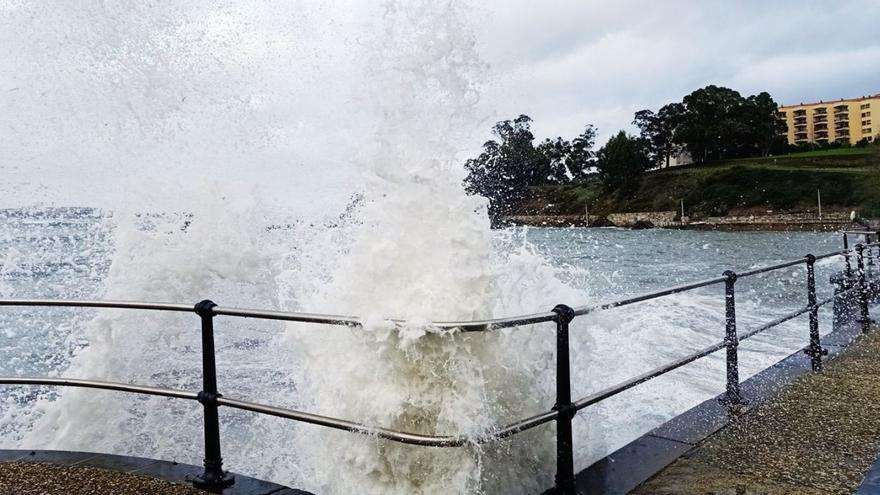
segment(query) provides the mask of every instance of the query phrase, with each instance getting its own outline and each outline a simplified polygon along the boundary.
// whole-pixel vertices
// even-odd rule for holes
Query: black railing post
[[[726,277],[725,286],[725,311],[726,331],[724,341],[726,349],[726,394],[722,402],[727,405],[732,414],[738,413],[741,406],[745,404],[740,395],[738,364],[738,338],[736,325],[735,302],[735,283],[738,275],[734,272],[729,270],[722,273]]]
[[[864,260],[864,251],[865,247],[861,244],[857,244],[855,248],[857,255],[857,281],[858,287],[859,317],[857,321],[861,323],[863,332],[867,332],[870,328],[869,301],[868,286],[867,288]]]
[[[880,230],[876,231],[878,232],[874,232],[874,240],[877,244],[877,258],[880,259]]]
[[[223,471],[220,441],[218,407],[217,399],[221,396],[217,390],[216,368],[213,326],[213,308],[217,305],[209,300],[203,300],[195,305],[195,311],[201,318],[203,390],[198,393],[198,399],[204,409],[204,441],[205,447],[204,472],[193,480],[193,484],[198,488],[214,491],[219,491],[235,483],[234,476]]]
[[[871,249],[867,247],[867,266],[871,268],[874,264],[873,257],[873,253]],[[865,241],[865,245],[868,246],[871,244],[871,234],[869,233],[864,235]]]
[[[844,255],[846,264],[846,270],[845,270],[847,277],[850,277],[852,273],[851,261],[850,257],[852,252],[849,252],[849,248],[848,237],[847,233],[843,233],[843,243],[844,251],[846,251]]]
[[[552,311],[557,314],[555,321],[557,326],[556,335],[557,350],[556,355],[557,360],[556,379],[556,402],[552,410],[560,412],[557,421],[557,464],[556,485],[557,493],[561,495],[575,495],[575,485],[573,459],[572,426],[572,420],[576,413],[571,401],[570,378],[569,324],[574,318],[574,310],[568,306],[561,304],[554,307]]]
[[[821,347],[818,322],[818,307],[816,293],[814,264],[816,259],[814,255],[810,254],[805,256],[807,273],[807,299],[809,310],[809,332],[810,340],[809,347],[803,351],[811,358],[812,371],[818,372],[822,370],[822,356],[827,355],[827,350]]]

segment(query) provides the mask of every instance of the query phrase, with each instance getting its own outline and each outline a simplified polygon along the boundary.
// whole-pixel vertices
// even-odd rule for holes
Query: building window
[[[871,112],[862,112],[861,115],[863,117],[869,117],[871,116]]]
[[[860,109],[862,109],[862,110],[870,108],[870,103],[868,103],[860,105]]]

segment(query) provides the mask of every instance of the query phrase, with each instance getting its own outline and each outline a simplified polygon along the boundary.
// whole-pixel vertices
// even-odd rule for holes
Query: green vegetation
[[[517,211],[529,197],[529,188],[544,184],[560,184],[585,181],[594,156],[592,150],[597,130],[591,125],[586,125],[582,133],[570,141],[561,138],[547,139],[535,147],[531,126],[532,119],[525,115],[521,115],[515,119],[497,122],[491,131],[498,140],[491,140],[484,143],[482,153],[477,157],[466,161],[465,168],[469,173],[464,181],[465,188],[469,193],[483,196],[489,199],[489,214],[493,224],[498,225],[507,216]]]
[[[620,131],[617,135],[613,136],[597,153],[595,164],[598,179],[607,191],[618,189],[630,191],[634,185],[638,183],[639,174],[650,168],[652,162],[648,153],[645,140],[628,136],[624,131]]]
[[[793,153],[787,155],[783,155],[781,158],[787,159],[791,158],[810,157],[820,157],[844,155],[865,155],[870,154],[874,151],[867,147],[842,147],[840,148],[822,149]]]
[[[665,105],[656,112],[646,109],[635,113],[633,123],[641,132],[637,138],[620,131],[597,151],[593,151],[598,130],[588,123],[581,134],[570,140],[559,137],[536,144],[531,129],[532,119],[525,115],[496,123],[492,130],[495,139],[485,142],[480,155],[464,163],[468,174],[464,181],[467,192],[487,197],[492,225],[500,225],[515,214],[582,214],[586,205],[596,214],[616,212],[678,210],[681,199],[692,216],[725,215],[735,210],[814,210],[817,189],[821,191],[825,208],[858,208],[864,216],[880,216],[880,148],[864,140],[851,147],[849,143],[833,142],[816,149],[815,145],[790,146],[782,133],[786,124],[779,118],[777,104],[767,92],[746,96],[728,88],[711,85],[692,92],[680,101]],[[685,152],[696,162],[692,165],[670,168],[671,159]]]
[[[695,162],[706,163],[738,157],[765,156],[776,148],[788,148],[784,138],[779,135],[785,130],[785,123],[779,119],[777,104],[767,92],[745,97],[733,89],[710,85],[686,95],[680,103],[670,103],[660,108],[657,113],[646,109],[635,113],[633,123],[641,130],[641,137],[650,145],[649,150],[654,164],[669,166],[671,157],[685,150]]]
[[[521,213],[568,214],[583,214],[585,206],[589,206],[591,213],[604,214],[614,212],[678,210],[683,199],[689,215],[725,215],[735,211],[798,210],[816,210],[816,190],[821,190],[823,206],[826,210],[850,208],[859,210],[864,217],[880,217],[880,147],[872,146],[865,148],[846,148],[800,153],[776,157],[749,158],[720,161],[709,165],[677,167],[651,171],[640,175],[637,185],[605,193],[596,177],[581,184],[549,185],[532,188],[530,200]]]

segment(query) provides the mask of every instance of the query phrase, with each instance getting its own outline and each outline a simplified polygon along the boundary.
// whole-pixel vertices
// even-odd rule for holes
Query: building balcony
[[[816,123],[827,122],[827,115],[823,115],[825,114],[818,116],[814,116],[814,122]]]
[[[793,112],[793,113],[795,117],[804,116],[806,116],[807,113],[806,110],[797,110]]]

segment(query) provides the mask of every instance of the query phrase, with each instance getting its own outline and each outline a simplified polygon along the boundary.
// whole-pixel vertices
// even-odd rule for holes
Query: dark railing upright
[[[822,357],[827,355],[828,351],[821,346],[819,330],[818,315],[819,307],[817,303],[815,280],[815,266],[816,257],[809,253],[805,258],[806,262],[807,278],[807,302],[809,309],[809,347],[803,351],[811,358],[811,364],[812,370],[817,372],[822,370]]]
[[[849,250],[848,233],[844,231],[843,236],[843,246],[845,254],[844,255],[846,269],[845,272],[847,277],[851,277],[852,270],[850,257]]]
[[[213,319],[217,315],[347,326],[361,325],[356,317],[218,307],[209,299],[192,306],[179,304],[126,301],[26,300],[0,299],[0,306],[52,306],[195,312],[201,319],[203,389],[197,393],[121,383],[59,378],[0,377],[0,384],[74,386],[195,400],[202,404],[204,411],[204,472],[193,481],[194,486],[217,493],[234,483],[234,477],[224,470],[221,452],[218,409],[219,405],[357,433],[369,434],[399,443],[436,447],[456,447],[508,437],[549,422],[556,421],[557,472],[555,494],[574,495],[576,491],[573,452],[572,421],[578,411],[722,349],[726,349],[726,390],[722,399],[732,414],[738,413],[746,402],[741,395],[738,365],[738,342],[809,312],[809,347],[803,351],[810,356],[813,370],[820,372],[825,351],[821,346],[818,324],[818,308],[853,293],[858,304],[858,320],[866,331],[870,323],[869,307],[870,289],[865,268],[865,249],[880,248],[880,242],[859,244],[851,251],[844,232],[845,250],[815,256],[810,254],[800,259],[741,272],[725,271],[723,276],[598,305],[573,308],[560,303],[551,312],[491,320],[462,322],[434,322],[437,328],[482,331],[553,321],[556,325],[556,401],[551,410],[507,425],[491,435],[477,439],[464,436],[432,436],[368,426],[346,420],[223,397],[218,391],[215,354]],[[571,378],[569,324],[575,317],[598,311],[625,306],[703,287],[723,283],[725,287],[725,335],[724,340],[573,402],[571,396]],[[738,279],[795,266],[805,263],[807,279],[807,305],[761,326],[742,333],[737,333],[735,284]],[[822,301],[816,301],[815,261],[843,255],[846,263],[847,284],[833,296]],[[851,258],[856,252],[857,276],[852,279]],[[401,320],[389,320],[396,325]]]
[[[725,335],[724,342],[726,350],[726,394],[723,400],[731,412],[735,412],[743,403],[740,393],[739,381],[738,354],[739,339],[737,332],[735,305],[735,283],[738,275],[734,272],[729,270],[723,273],[725,279]]]
[[[552,409],[558,412],[557,425],[557,467],[556,484],[558,495],[575,495],[574,463],[573,454],[572,421],[577,411],[571,402],[569,324],[575,317],[574,310],[568,306],[561,304],[554,307],[552,312],[556,314],[556,342],[557,346],[556,359],[556,402]]]
[[[234,476],[229,473],[223,471],[219,429],[218,400],[221,396],[218,392],[217,383],[213,323],[214,314],[212,309],[217,305],[209,300],[203,300],[195,305],[195,311],[201,319],[202,360],[203,364],[203,388],[198,394],[198,401],[203,405],[204,413],[204,443],[205,447],[204,472],[193,480],[196,487],[212,490],[222,489],[234,484]]]
[[[855,248],[857,255],[857,279],[859,310],[858,322],[861,323],[863,331],[866,332],[869,330],[871,321],[869,314],[869,296],[866,278],[864,256],[865,246],[861,244],[857,244]]]

